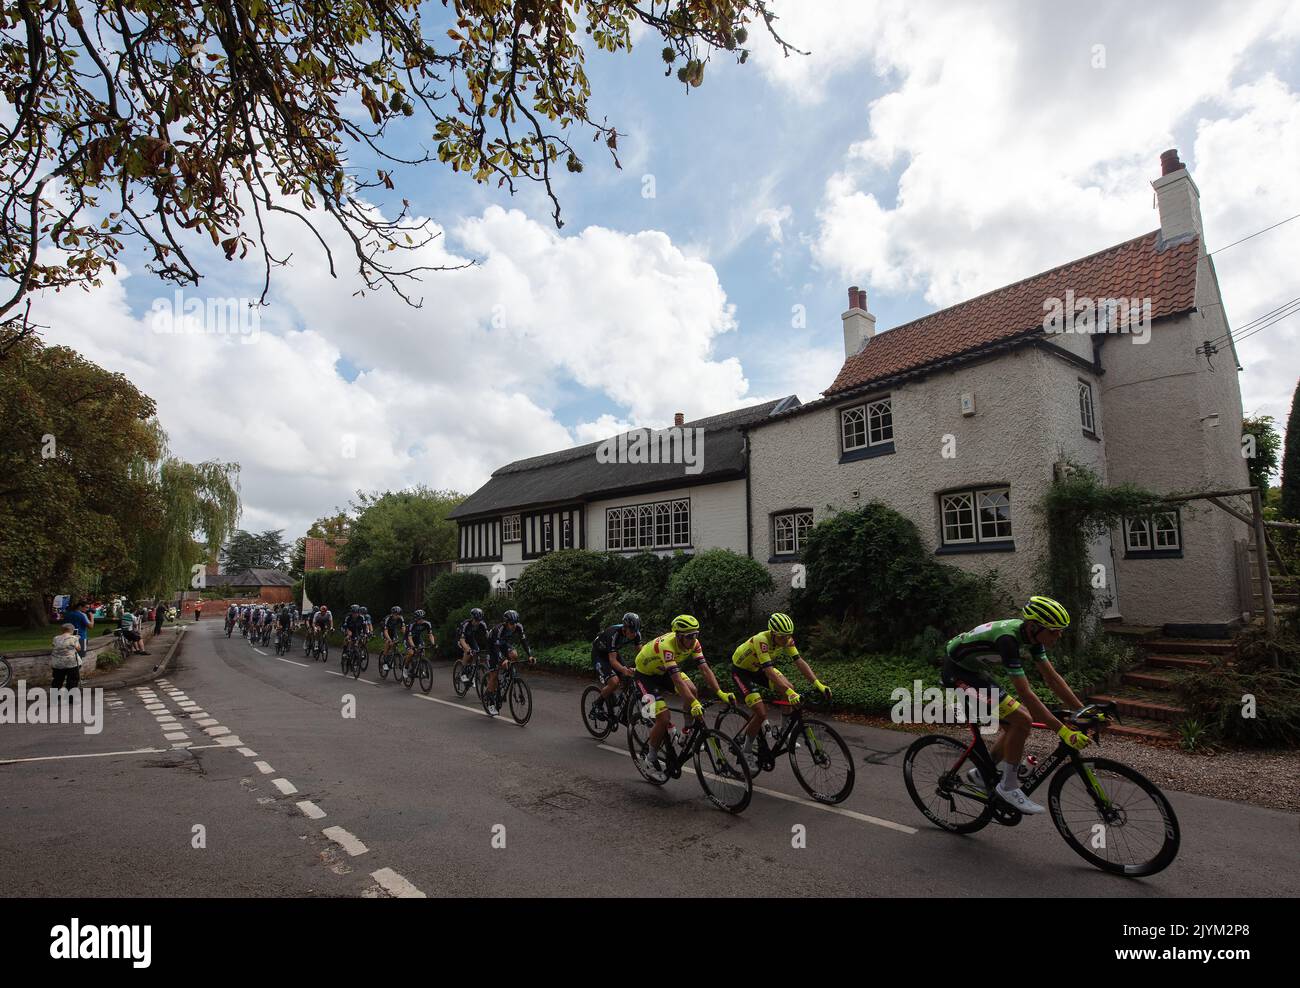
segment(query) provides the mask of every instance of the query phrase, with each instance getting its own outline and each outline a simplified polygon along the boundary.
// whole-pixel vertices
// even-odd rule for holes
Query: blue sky
[[[292,536],[357,490],[421,483],[470,491],[506,461],[610,434],[625,425],[664,425],[676,410],[694,417],[793,392],[808,401],[829,384],[842,358],[840,315],[850,283],[867,288],[879,331],[1157,227],[1150,194],[1161,150],[1177,146],[1201,190],[1207,244],[1220,246],[1300,210],[1300,12],[1281,2],[1106,4],[1065,11],[1061,5],[831,2],[776,3],[786,38],[812,53],[786,60],[758,39],[745,67],[715,57],[699,90],[665,77],[654,37],[642,36],[630,56],[591,56],[592,112],[619,126],[622,171],[583,137],[584,173],[556,172],[566,227],[556,232],[540,189],[524,186],[514,198],[435,165],[394,171],[397,191],[370,200],[389,216],[403,197],[445,233],[424,255],[431,261],[478,261],[473,271],[427,275],[424,307],[413,311],[383,292],[356,299],[357,275],[340,251],[338,280],[327,277],[320,248],[291,222],[272,226],[273,240],[294,262],[273,274],[273,293],[252,345],[206,336],[157,338],[142,323],[155,299],[172,295],[128,252],[128,270],[93,294],[66,293],[39,301],[48,341],[73,344],[154,396],[177,455],[241,462],[246,528],[283,527]],[[1215,257],[1230,319],[1239,324],[1298,295],[1299,220]],[[1297,375],[1297,318],[1244,341],[1244,407],[1285,418]],[[208,272],[200,296],[257,296],[261,270],[198,249]],[[395,154],[408,154],[431,126],[418,115],[393,134]],[[374,161],[355,151],[355,168],[373,175]],[[804,306],[805,325],[792,325],[793,306]],[[654,198],[641,195],[653,175]]]

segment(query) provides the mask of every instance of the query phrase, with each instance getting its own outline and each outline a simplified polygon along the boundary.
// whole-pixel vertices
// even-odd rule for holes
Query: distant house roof
[[[1193,309],[1194,305],[1199,242],[1193,237],[1162,243],[1158,230],[874,335],[856,354],[848,357],[825,394],[828,398],[934,364],[979,353],[995,344],[1042,333],[1046,299],[1065,299],[1067,290],[1076,298],[1151,298],[1153,320]]]
[[[254,568],[248,570],[230,573],[224,573],[208,577],[208,584],[216,586],[245,587],[276,586],[293,587],[293,581],[289,574],[280,570],[268,568]]]
[[[448,514],[457,519],[566,501],[587,501],[636,491],[688,486],[745,476],[743,429],[773,414],[799,405],[799,398],[792,396],[684,423],[683,429],[704,429],[700,473],[686,474],[682,463],[610,463],[597,461],[597,450],[606,440],[515,461],[494,471],[489,481]]]

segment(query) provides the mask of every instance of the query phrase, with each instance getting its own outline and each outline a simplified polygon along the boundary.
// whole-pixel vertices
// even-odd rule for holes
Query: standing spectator
[[[202,604],[201,600],[196,600],[194,608],[194,619],[197,623],[201,616]]]
[[[93,627],[95,619],[89,614],[90,602],[83,601],[75,604],[66,616],[67,623],[72,624],[78,635],[80,648],[80,655],[85,658],[89,628]]]
[[[80,669],[82,662],[80,644],[81,640],[76,627],[72,622],[62,624],[62,633],[53,638],[51,658],[52,689],[76,689],[79,685]]]
[[[154,633],[155,637],[160,634],[165,617],[166,607],[162,602],[158,602],[154,610]]]

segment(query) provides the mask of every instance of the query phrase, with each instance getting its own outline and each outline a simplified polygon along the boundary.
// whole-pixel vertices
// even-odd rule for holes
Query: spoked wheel
[[[1049,791],[1049,809],[1054,823],[1067,845],[1096,868],[1130,877],[1148,876],[1160,872],[1173,861],[1180,847],[1180,829],[1174,810],[1160,789],[1138,772],[1121,763],[1103,758],[1084,758],[1081,769],[1073,764],[1063,767],[1052,779]]]
[[[328,642],[326,641],[321,644],[320,652],[322,661],[327,663],[329,658],[329,649]]]
[[[828,804],[840,803],[849,796],[854,786],[856,770],[847,744],[830,726],[820,721],[805,719],[797,731],[792,733],[788,740],[790,764],[799,783],[814,800]]]
[[[363,642],[360,647],[358,656],[360,664],[361,671],[365,671],[368,669],[369,659],[369,653],[368,644]]]
[[[404,661],[401,671],[401,677],[403,685],[409,690],[412,686],[416,677],[416,660],[413,659],[408,662]]]
[[[584,725],[590,734],[599,741],[607,737],[615,729],[615,723],[608,713],[607,706],[600,698],[601,687],[592,684],[584,690],[581,699],[581,712]]]
[[[931,735],[918,739],[909,748],[904,759],[904,778],[906,787],[915,804],[925,816],[942,829],[962,834],[975,832],[987,825],[992,818],[993,808],[987,795],[973,787],[964,774],[975,762],[963,760],[959,769],[954,769],[967,747],[952,737]]]
[[[693,764],[702,788],[710,801],[719,808],[733,814],[738,814],[748,806],[752,796],[753,786],[751,772],[738,745],[720,731],[706,728],[701,724],[695,729],[705,731],[695,752]]]
[[[742,735],[750,716],[747,710],[743,710],[738,707],[726,705],[719,712],[714,722],[713,728],[740,744]]]
[[[470,683],[463,681],[463,677],[467,674],[466,669],[467,669],[462,660],[456,660],[452,669],[452,682],[454,691],[457,696],[463,698],[468,691]]]
[[[638,707],[632,711],[629,718],[630,722],[628,733],[628,746],[634,765],[641,776],[653,785],[662,786],[668,781],[668,775],[665,771],[654,772],[645,765],[643,760],[648,750],[650,733],[654,725],[652,720],[647,720]]]
[[[481,665],[477,665],[473,667],[473,683],[477,697],[482,700],[487,675],[487,671],[485,667]]]
[[[522,726],[528,723],[532,713],[532,699],[530,687],[522,678],[514,677],[509,688],[509,703],[511,714],[516,723]]]
[[[431,660],[422,657],[418,663],[418,676],[422,691],[426,694],[430,692],[433,684],[433,672]]]
[[[349,661],[352,675],[354,679],[358,679],[362,670],[361,658],[357,651],[353,648]]]
[[[392,668],[391,656],[387,657],[387,662],[385,657],[382,653],[379,657],[379,672],[381,679],[386,679],[391,668],[396,679],[396,671]]]

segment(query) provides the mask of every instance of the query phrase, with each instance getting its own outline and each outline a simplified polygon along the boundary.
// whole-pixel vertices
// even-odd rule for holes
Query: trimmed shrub
[[[747,635],[756,631],[753,607],[755,597],[762,593],[770,593],[774,588],[774,582],[766,566],[746,556],[724,549],[712,549],[695,555],[674,574],[669,582],[670,599],[677,611],[693,614],[701,623],[705,641],[731,642],[734,647]]]
[[[347,601],[346,584],[347,573],[342,571],[317,570],[304,573],[304,582],[307,596],[316,606],[325,603],[337,614],[342,613],[351,601]]]
[[[491,588],[489,578],[481,573],[465,572],[447,572],[439,575],[433,582],[426,595],[425,607],[427,619],[436,626],[446,621],[450,612],[462,607],[471,601],[478,601],[488,597]]]
[[[527,567],[516,582],[514,595],[523,623],[537,644],[594,638],[599,629],[599,609],[596,603],[615,581],[618,574],[618,560],[610,554],[588,550],[566,549],[550,553]]]
[[[514,607],[513,599],[506,595],[489,595],[477,600],[471,600],[450,611],[440,624],[435,624],[439,645],[439,653],[448,658],[459,658],[460,652],[455,634],[455,630],[459,623],[470,616],[470,611],[475,607],[481,607],[489,627],[501,621],[503,612]]]
[[[354,603],[365,606],[373,617],[387,614],[390,608],[400,600],[400,579],[382,570],[378,566],[368,562],[362,563],[344,572],[344,594],[347,598],[344,609]]]

